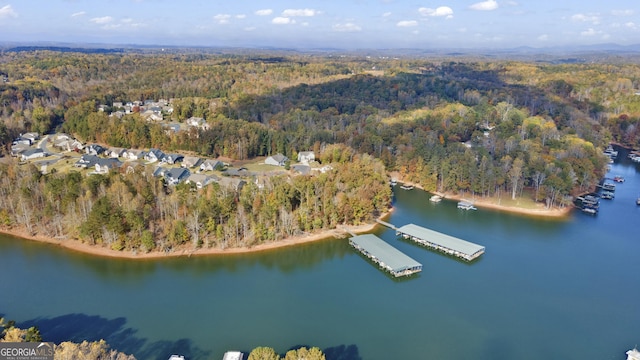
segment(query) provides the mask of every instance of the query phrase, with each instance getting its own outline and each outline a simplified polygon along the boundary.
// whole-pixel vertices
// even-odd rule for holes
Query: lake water
[[[577,212],[566,220],[545,220],[483,210],[469,211],[457,210],[455,202],[430,203],[426,192],[396,190],[395,210],[387,220],[397,226],[414,223],[486,246],[486,253],[473,263],[466,263],[397,239],[391,230],[379,227],[375,233],[425,266],[422,273],[410,279],[393,280],[348,246],[347,239],[334,239],[257,254],[139,261],[104,259],[67,251],[54,246],[0,237],[0,316],[16,320],[23,326],[38,324],[46,341],[105,339],[114,347],[143,359],[166,359],[172,353],[181,353],[189,359],[221,359],[224,351],[233,349],[247,351],[257,346],[271,346],[281,353],[298,345],[317,346],[326,351],[329,360],[426,359],[625,359],[624,352],[640,343],[640,208],[634,201],[640,194],[640,167],[621,156],[621,162],[614,164],[610,175],[623,175],[627,182],[618,185],[615,200],[602,200],[600,214],[593,216]]]

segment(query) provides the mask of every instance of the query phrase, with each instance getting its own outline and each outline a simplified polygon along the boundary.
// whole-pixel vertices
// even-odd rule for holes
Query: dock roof
[[[480,251],[484,251],[485,247],[480,245],[457,238],[441,233],[413,224],[407,224],[397,229],[396,231],[421,239],[471,256]]]
[[[357,246],[376,258],[390,268],[392,272],[397,273],[413,268],[422,267],[422,265],[410,257],[401,252],[378,237],[371,234],[365,234],[351,237],[350,241]]]

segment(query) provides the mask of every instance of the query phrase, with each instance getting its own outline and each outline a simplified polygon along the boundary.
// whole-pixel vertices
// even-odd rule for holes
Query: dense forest
[[[127,53],[89,54],[40,50],[0,53],[0,71],[8,76],[0,85],[0,140],[6,153],[16,135],[30,130],[43,134],[62,130],[84,141],[128,148],[151,148],[244,160],[281,153],[291,157],[303,150],[315,150],[322,164],[335,164],[333,172],[323,175],[269,177],[265,191],[251,182],[239,192],[214,185],[196,193],[184,186],[168,188],[150,175],[151,169],[141,168],[133,174],[118,173],[85,177],[73,172],[42,174],[34,167],[7,162],[0,170],[3,187],[0,217],[5,226],[22,225],[31,232],[60,237],[77,237],[117,249],[143,250],[168,249],[191,242],[194,247],[249,246],[303,232],[371,221],[391,205],[387,174],[392,171],[428,190],[472,195],[477,197],[526,196],[549,207],[570,205],[574,195],[591,191],[604,175],[607,160],[601,153],[611,141],[630,147],[640,147],[640,95],[640,67],[636,64],[558,64],[525,62],[314,55],[153,54]],[[108,116],[118,102],[168,99],[174,111],[164,113],[165,122],[149,122],[135,111],[120,117]],[[192,116],[205,118],[208,126],[168,134],[162,123],[183,123]]]

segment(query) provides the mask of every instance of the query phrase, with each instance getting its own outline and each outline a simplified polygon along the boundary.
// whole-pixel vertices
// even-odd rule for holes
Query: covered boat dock
[[[471,261],[482,255],[485,251],[485,247],[480,245],[447,235],[413,224],[408,224],[396,229],[396,234],[419,244],[442,252],[451,255],[455,256],[467,261]]]
[[[352,246],[383,269],[390,272],[394,277],[407,276],[422,271],[422,265],[416,261],[390,245],[375,235],[368,234],[354,236],[349,239],[350,246]]]

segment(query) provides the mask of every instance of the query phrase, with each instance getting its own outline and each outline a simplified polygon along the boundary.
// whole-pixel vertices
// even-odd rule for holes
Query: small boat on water
[[[223,359],[224,360],[243,360],[244,356],[245,355],[241,352],[237,351],[228,351],[224,354]]]
[[[602,189],[606,191],[615,191],[616,185],[612,183],[605,183],[602,185]]]
[[[412,185],[404,185],[404,184],[400,186],[401,189],[406,190],[413,190],[414,188],[414,186]]]
[[[604,191],[600,196],[600,198],[608,200],[614,199],[615,195],[613,192],[608,191]]]
[[[397,184],[397,180],[392,178],[390,182],[391,187],[392,186],[396,186]]]
[[[620,183],[624,183],[625,180],[624,177],[620,176],[615,176],[613,179],[614,182]]]
[[[582,211],[583,212],[588,214],[595,215],[598,213],[598,209],[593,207],[587,206],[586,206],[581,209]]]
[[[640,197],[638,197],[636,201],[636,204],[640,206]]]
[[[435,195],[431,196],[429,200],[434,203],[438,203],[442,201],[442,196],[438,195]]]
[[[459,203],[458,201],[457,207],[458,209],[469,210],[477,210],[477,208],[471,202],[467,201],[460,201]]]

